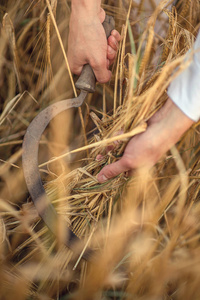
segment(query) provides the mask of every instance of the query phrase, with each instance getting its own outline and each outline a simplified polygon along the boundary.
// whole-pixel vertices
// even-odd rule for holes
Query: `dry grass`
[[[0,6],[1,29],[0,42],[0,156],[0,228],[1,234],[0,253],[1,263],[0,280],[0,299],[80,299],[133,299],[194,300],[200,297],[199,280],[200,257],[199,253],[200,211],[200,141],[199,124],[195,124],[170,151],[157,164],[149,173],[144,170],[136,173],[132,178],[128,178],[123,174],[103,184],[97,182],[96,175],[103,166],[117,160],[122,154],[128,139],[139,132],[144,131],[146,122],[156,110],[164,104],[167,98],[166,89],[173,77],[175,68],[180,65],[184,66],[182,55],[191,47],[199,27],[199,1],[190,1],[180,0],[176,8],[170,9],[168,5],[170,1],[161,1],[157,7],[154,1],[133,1],[131,7],[129,1],[104,1],[103,8],[115,17],[117,29],[121,31],[123,37],[116,62],[113,68],[113,78],[110,85],[97,86],[97,93],[88,96],[81,110],[71,110],[55,119],[42,137],[40,150],[41,174],[45,184],[46,192],[60,215],[64,216],[66,223],[87,245],[96,250],[92,264],[74,257],[70,251],[52,237],[40,219],[28,196],[23,177],[21,165],[21,145],[24,133],[28,125],[37,113],[52,102],[72,97],[73,89],[70,79],[66,55],[68,24],[70,9],[69,1],[24,1],[4,1]],[[100,161],[95,160],[98,153],[105,154],[105,148],[119,138],[114,135],[123,128],[125,133],[120,137],[122,141]]]

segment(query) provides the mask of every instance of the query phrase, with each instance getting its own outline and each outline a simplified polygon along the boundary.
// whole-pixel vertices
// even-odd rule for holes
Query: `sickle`
[[[73,107],[77,107],[81,106],[86,97],[89,92],[95,92],[95,76],[92,69],[89,65],[85,65],[79,78],[76,83],[76,87],[81,90],[80,95],[76,98],[60,101],[51,105],[39,113],[30,124],[24,137],[22,148],[23,148],[22,159],[22,166],[23,168],[25,181],[32,200],[40,216],[52,233],[56,236],[59,230],[58,225],[60,222],[64,222],[58,215],[54,207],[48,198],[48,197],[43,186],[38,167],[38,152],[40,139],[45,129],[51,120],[57,115],[63,111]],[[64,244],[72,250],[75,251],[76,246],[80,239],[66,226],[59,227],[66,230]],[[103,26],[105,30],[107,39],[114,27],[114,20],[111,16],[106,16]],[[92,251],[87,248],[82,257],[86,260],[90,260]]]

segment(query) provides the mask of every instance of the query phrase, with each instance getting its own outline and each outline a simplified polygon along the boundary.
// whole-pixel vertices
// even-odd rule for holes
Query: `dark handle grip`
[[[75,85],[77,89],[84,90],[91,93],[95,92],[96,79],[93,71],[90,65],[89,64],[85,64],[83,68],[80,76]],[[102,24],[104,28],[106,35],[107,39],[110,36],[111,32],[115,27],[115,22],[112,16],[110,16],[106,15],[104,22]]]

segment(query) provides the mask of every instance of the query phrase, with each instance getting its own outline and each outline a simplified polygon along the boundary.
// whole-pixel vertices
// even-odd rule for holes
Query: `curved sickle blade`
[[[88,93],[82,90],[79,97],[71,99],[60,101],[56,103],[51,105],[39,113],[33,120],[30,124],[28,128],[24,137],[22,148],[23,148],[22,161],[23,171],[28,190],[36,208],[40,216],[44,221],[48,227],[55,236],[57,235],[58,216],[55,209],[48,198],[48,197],[43,186],[39,171],[38,164],[38,152],[40,139],[42,134],[49,123],[54,117],[63,111],[73,107],[80,107]],[[74,251],[75,244],[80,240],[70,229],[66,227],[67,233],[66,231],[65,245]],[[90,255],[90,250],[87,250],[83,255],[84,259],[88,260]]]

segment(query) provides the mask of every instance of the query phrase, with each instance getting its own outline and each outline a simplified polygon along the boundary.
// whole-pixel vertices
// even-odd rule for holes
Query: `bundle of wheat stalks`
[[[1,163],[0,167],[1,185],[0,204],[1,244],[0,299],[88,299],[199,299],[200,295],[199,280],[200,255],[199,254],[200,206],[198,201],[200,197],[200,141],[199,124],[195,124],[169,152],[156,165],[151,171],[144,170],[136,171],[132,177],[122,174],[102,184],[97,181],[96,176],[102,167],[119,159],[122,155],[128,140],[133,136],[146,130],[146,122],[165,102],[167,98],[166,90],[171,81],[177,74],[176,67],[186,67],[183,55],[191,48],[199,28],[200,5],[198,1],[179,0],[175,2],[164,0],[158,4],[154,1],[104,1],[103,6],[107,13],[115,17],[117,29],[122,33],[122,39],[113,71],[113,77],[110,85],[98,86],[95,95],[89,95],[86,102],[81,109],[66,112],[53,121],[42,137],[40,151],[40,168],[46,192],[57,211],[66,221],[66,225],[80,238],[85,247],[95,250],[90,263],[81,258],[78,244],[76,259],[71,251],[62,245],[62,227],[56,240],[51,235],[38,215],[27,194],[21,166],[21,145],[25,129],[37,113],[52,102],[72,97],[73,93],[65,52],[67,45],[68,22],[70,13],[70,1],[24,1],[3,1],[0,7],[1,19],[0,54],[0,106],[1,110],[0,123],[1,136],[0,141]],[[96,159],[98,153],[104,156],[100,161]],[[73,121],[73,132],[69,129]]]

